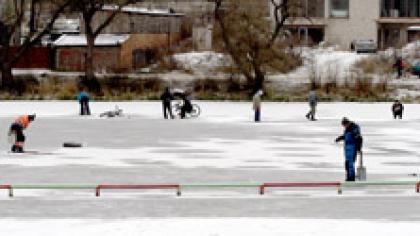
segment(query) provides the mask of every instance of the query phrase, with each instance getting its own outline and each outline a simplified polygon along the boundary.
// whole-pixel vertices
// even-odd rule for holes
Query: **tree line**
[[[214,17],[217,29],[225,52],[230,55],[238,71],[247,81],[253,91],[262,89],[267,74],[272,70],[277,70],[285,67],[291,58],[287,50],[288,45],[286,23],[301,6],[301,0],[267,0],[262,1],[248,0],[214,0]],[[12,73],[12,68],[28,49],[36,45],[44,35],[49,34],[56,20],[67,11],[78,13],[83,20],[87,44],[85,56],[85,75],[82,80],[87,84],[95,84],[93,53],[95,41],[98,36],[113,20],[123,7],[129,4],[146,0],[6,0],[7,2],[0,14],[0,51],[1,89],[13,91],[14,81]],[[48,10],[52,16],[42,28],[36,28],[35,23],[45,9],[39,6],[43,4],[49,4]],[[93,22],[95,15],[102,10],[105,4],[111,4],[115,6],[114,10],[106,11],[107,16],[98,24]],[[29,31],[16,40],[15,36],[26,17],[29,17]],[[258,7],[258,3],[265,2],[271,4],[271,8]],[[11,56],[11,49],[12,44],[16,49]]]

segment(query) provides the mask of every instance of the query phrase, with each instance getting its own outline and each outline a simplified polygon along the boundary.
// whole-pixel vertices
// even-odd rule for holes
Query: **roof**
[[[127,13],[131,13],[141,15],[161,16],[171,16],[175,17],[184,16],[184,15],[185,14],[172,12],[170,9],[151,9],[142,7],[132,6],[125,6],[121,8],[121,11]],[[112,11],[118,10],[119,7],[116,5],[106,5],[101,9],[105,10]]]
[[[96,38],[95,42],[95,46],[116,46],[120,45],[129,39],[129,35],[107,34],[101,34]],[[80,35],[64,35],[57,39],[53,44],[55,46],[87,46],[87,44],[86,35],[82,34]]]

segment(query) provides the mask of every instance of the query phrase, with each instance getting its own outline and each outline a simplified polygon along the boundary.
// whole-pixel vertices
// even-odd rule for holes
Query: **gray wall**
[[[326,41],[338,45],[343,49],[349,49],[352,40],[357,39],[373,39],[376,43],[378,40],[378,28],[377,21],[380,16],[380,0],[350,0],[350,7],[349,18],[334,18],[330,17],[329,0],[326,0],[326,8],[325,12],[328,19],[325,34]]]

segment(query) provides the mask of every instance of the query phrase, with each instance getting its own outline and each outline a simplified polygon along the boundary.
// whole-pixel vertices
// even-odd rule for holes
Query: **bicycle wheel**
[[[174,104],[172,107],[172,111],[175,116],[177,117],[181,117],[181,105],[177,104]]]
[[[191,109],[190,116],[194,118],[195,118],[199,117],[201,113],[201,109],[197,104],[193,104],[192,111]]]

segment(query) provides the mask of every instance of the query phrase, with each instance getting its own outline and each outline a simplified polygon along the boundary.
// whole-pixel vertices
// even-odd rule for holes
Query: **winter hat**
[[[34,121],[36,117],[36,114],[31,114],[33,115],[28,115],[29,122],[30,121]]]
[[[348,124],[349,122],[350,124],[350,121],[347,117],[343,117],[341,124],[344,125]]]

